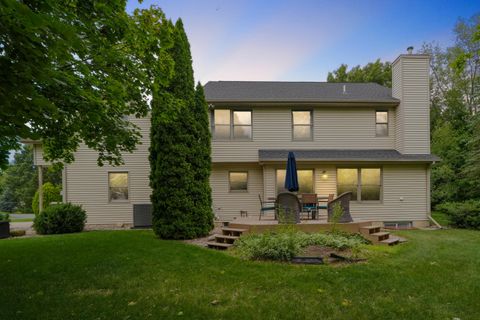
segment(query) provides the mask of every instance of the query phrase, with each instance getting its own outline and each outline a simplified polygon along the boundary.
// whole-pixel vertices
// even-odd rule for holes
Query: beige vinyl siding
[[[67,194],[67,201],[76,204],[81,204],[88,214],[87,224],[110,224],[133,223],[133,204],[137,204],[150,203],[149,173],[150,169],[148,159],[150,118],[143,118],[131,120],[141,128],[142,138],[142,144],[138,145],[136,151],[131,154],[124,154],[125,165],[117,167],[106,165],[102,167],[97,166],[97,152],[89,149],[83,144],[75,154],[75,162],[66,166]],[[108,195],[108,173],[113,171],[128,172],[129,186],[129,198],[128,202],[109,202]]]
[[[401,104],[395,109],[395,149],[402,153],[404,149],[403,140],[403,127],[404,113],[404,109]],[[402,63],[396,63],[392,69],[392,96],[402,101],[403,100],[402,89],[403,91],[402,80]]]
[[[396,144],[398,150],[403,153],[408,154],[423,154],[430,153],[430,123],[429,114],[430,110],[429,66],[429,57],[416,55],[402,55],[397,59],[393,65],[393,88],[392,92],[393,96],[401,99],[401,103],[397,108],[397,126],[398,130]]]
[[[423,163],[418,165],[383,165],[383,198],[381,203],[355,202],[351,202],[351,208],[352,216],[355,221],[402,221],[427,220],[427,204],[429,203],[427,187],[428,183],[427,169]]]
[[[351,212],[352,216],[355,221],[403,221],[426,220],[429,208],[429,182],[427,166],[423,164],[390,164],[386,165],[378,164],[373,166],[382,168],[382,182],[383,186],[382,191],[382,202],[371,202],[365,201],[363,202],[351,201]],[[315,182],[315,189],[317,194],[323,196],[330,194],[337,196],[336,164],[301,164],[297,163],[298,168],[314,168]],[[264,165],[265,181],[270,181],[264,192],[270,196],[275,196],[275,169],[280,169],[285,167],[281,165]],[[364,167],[366,165],[358,164],[349,164],[344,166]],[[323,178],[322,173],[325,169],[327,177]],[[324,210],[319,213],[325,217],[326,211]]]
[[[50,163],[46,161],[43,157],[43,149],[41,144],[33,144],[33,161],[34,165],[50,165]]]
[[[258,162],[258,149],[286,149],[290,148],[303,149],[315,148],[334,149],[395,149],[395,109],[366,107],[318,107],[313,109],[313,141],[292,141],[292,117],[291,112],[293,107],[252,107],[253,139],[249,141],[231,141],[212,140],[212,162]],[[375,130],[375,110],[389,110],[389,135],[385,137],[376,137]]]
[[[254,216],[258,217],[260,209],[259,194],[263,197],[263,172],[261,166],[254,164],[245,164],[213,165],[210,180],[212,191],[213,208],[216,215],[220,220],[232,220],[237,217],[240,217],[240,210],[247,210],[249,217]],[[248,191],[229,191],[229,171],[248,171]]]

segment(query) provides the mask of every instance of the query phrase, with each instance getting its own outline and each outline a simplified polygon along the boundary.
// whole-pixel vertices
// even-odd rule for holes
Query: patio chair
[[[328,200],[326,201],[321,201],[321,204],[320,201],[317,207],[317,209],[328,209],[328,203],[334,200],[334,194],[329,194],[328,196]]]
[[[288,223],[300,223],[301,204],[298,198],[295,194],[289,193],[281,193],[277,195],[276,205],[277,209],[277,218],[278,216],[281,223],[280,218],[284,219]]]
[[[328,203],[328,220],[330,223],[333,219],[333,213],[334,207],[336,203],[339,203],[343,210],[343,213],[338,222],[342,223],[346,223],[353,222],[353,220],[350,213],[350,206],[349,206],[352,196],[352,192],[348,191],[350,192],[345,192],[340,195],[336,198]]]
[[[316,218],[317,214],[317,208],[318,204],[317,199],[317,194],[302,194],[301,202],[302,206],[302,212],[307,212],[307,218],[310,219],[310,215],[314,220]]]
[[[266,211],[275,211],[276,207],[275,206],[275,202],[271,201],[262,201],[261,195],[259,193],[258,198],[259,196],[260,206],[260,212],[259,219],[260,221],[263,213],[264,215]]]

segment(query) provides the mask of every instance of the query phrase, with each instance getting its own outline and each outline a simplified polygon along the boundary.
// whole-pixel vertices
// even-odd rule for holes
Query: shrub
[[[288,261],[300,253],[301,249],[308,246],[315,245],[327,247],[340,250],[356,248],[369,242],[359,235],[349,235],[341,233],[313,233],[309,234],[291,229],[285,229],[278,232],[269,232],[261,234],[247,234],[241,237],[235,242],[236,250],[241,257],[254,260],[273,260]]]
[[[79,232],[83,230],[86,220],[86,212],[79,206],[68,203],[66,204],[58,204],[50,206],[37,215],[34,220],[33,226],[36,232],[40,234],[55,234]]]
[[[463,202],[450,202],[442,204],[436,206],[436,210],[437,210],[448,215],[452,224],[453,225],[459,228],[463,228],[474,229],[480,230],[480,200],[470,200]]]
[[[60,186],[56,186],[49,182],[48,182],[42,185],[43,192],[43,209],[46,209],[53,202],[58,202],[62,201],[62,197],[60,193],[61,192],[61,188]],[[38,189],[35,193],[32,203],[32,208],[34,213],[38,215],[39,209],[39,191]]]
[[[10,230],[10,236],[15,237],[19,237],[24,236],[26,235],[26,231],[24,230]]]
[[[333,205],[332,222],[332,232],[335,232],[337,223],[339,222],[341,218],[344,213],[344,211],[340,203],[338,202],[337,202]]]
[[[0,222],[9,222],[10,220],[9,214],[7,213],[0,213]]]

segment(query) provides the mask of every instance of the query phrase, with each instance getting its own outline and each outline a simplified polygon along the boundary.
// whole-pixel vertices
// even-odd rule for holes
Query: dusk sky
[[[377,59],[392,61],[398,54],[406,52],[406,48],[412,44],[418,50],[424,42],[438,41],[444,47],[454,41],[452,30],[458,17],[469,18],[480,10],[480,1],[336,1],[315,1],[299,0],[295,1],[211,0],[146,0],[140,6],[137,0],[129,0],[128,12],[139,6],[146,7],[155,4],[162,8],[166,15],[174,21],[181,16],[190,40],[196,79],[204,83],[210,80],[273,80],[324,81],[328,72],[345,63],[351,66],[368,63]]]

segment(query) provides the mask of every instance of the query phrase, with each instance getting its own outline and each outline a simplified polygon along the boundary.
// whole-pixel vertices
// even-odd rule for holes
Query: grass
[[[375,247],[377,253],[366,263],[342,267],[324,266],[304,266],[276,263],[244,261],[227,254],[182,243],[155,239],[151,231],[111,231],[0,240],[0,308],[3,319],[258,319],[453,319],[472,319],[478,316],[478,298],[480,291],[480,232],[450,229],[437,231],[404,231],[399,234],[410,239],[408,243],[395,247]]]
[[[10,218],[10,222],[33,222],[33,218]]]

